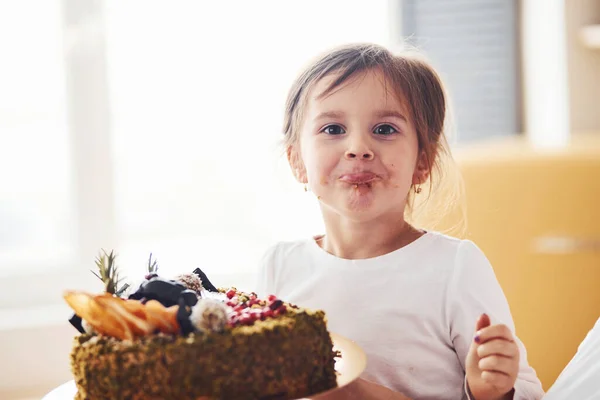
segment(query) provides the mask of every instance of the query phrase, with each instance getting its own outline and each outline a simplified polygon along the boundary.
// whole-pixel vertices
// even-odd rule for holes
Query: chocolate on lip
[[[355,173],[350,173],[341,175],[339,179],[343,182],[354,185],[365,184],[372,182],[378,178],[378,176],[371,172],[357,172]]]

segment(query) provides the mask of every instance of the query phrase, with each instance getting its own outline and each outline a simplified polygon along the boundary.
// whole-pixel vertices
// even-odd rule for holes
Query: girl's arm
[[[516,400],[538,400],[543,397],[544,392],[534,369],[528,364],[526,350],[523,344],[515,334],[514,324],[508,303],[488,260],[478,247],[469,241],[464,241],[460,245],[457,255],[452,278],[447,295],[446,315],[449,322],[452,342],[464,369],[468,353],[474,339],[476,323],[481,314],[487,314],[491,321],[491,325],[505,324],[511,332],[519,352],[518,372],[514,386],[514,393],[507,396]]]

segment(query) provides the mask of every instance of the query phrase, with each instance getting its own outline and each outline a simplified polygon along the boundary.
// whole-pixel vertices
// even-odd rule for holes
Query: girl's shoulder
[[[424,251],[429,251],[434,250],[438,253],[442,252],[445,253],[449,253],[456,255],[482,252],[480,248],[470,239],[460,238],[436,231],[426,231],[425,235],[422,237],[426,239],[427,246],[424,246]]]
[[[493,269],[489,260],[481,248],[473,241],[469,239],[459,238],[438,232],[426,232],[427,240],[425,245],[419,248],[421,253],[419,257],[430,262],[438,267],[442,266],[446,266],[450,274],[456,277],[480,276],[493,273]]]

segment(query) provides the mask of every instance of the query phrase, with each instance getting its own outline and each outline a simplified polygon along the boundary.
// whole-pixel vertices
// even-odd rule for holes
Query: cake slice
[[[218,290],[209,282],[210,292],[200,283],[209,279],[198,269],[193,273],[170,280],[162,278],[155,272],[149,274],[137,290],[126,299],[107,292],[97,294],[69,291],[64,298],[77,314],[70,320],[81,332],[75,338],[71,356],[71,368],[78,391],[77,399],[229,399],[295,399],[312,395],[336,387],[335,354],[323,311],[304,309],[282,301],[273,296],[261,300],[253,293],[244,293],[234,289]]]

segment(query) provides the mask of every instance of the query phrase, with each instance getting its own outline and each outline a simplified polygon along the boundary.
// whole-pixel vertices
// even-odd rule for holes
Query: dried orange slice
[[[99,333],[103,335],[117,337],[123,339],[131,339],[133,336],[130,329],[113,313],[107,310],[97,301],[99,298],[112,297],[112,295],[104,296],[106,295],[95,296],[85,292],[75,291],[66,291],[63,296],[69,305],[82,319],[86,321]]]
[[[65,300],[68,304],[75,312],[79,316],[91,324],[93,324],[101,322],[100,317],[96,311],[92,309],[93,303],[93,296],[85,292],[75,291],[66,291],[63,296]]]
[[[151,300],[144,304],[137,300],[126,300],[108,293],[93,295],[80,291],[66,291],[63,296],[69,305],[81,318],[85,320],[99,333],[103,335],[115,337],[123,340],[151,334],[157,330],[164,333],[177,334],[180,328],[177,319],[177,313],[179,306],[165,307],[159,302],[155,300]]]
[[[98,331],[100,332],[105,331],[104,335],[113,336],[123,340],[127,339],[130,340],[134,338],[134,333],[131,328],[127,323],[127,321],[111,309],[105,306],[106,302],[110,303],[123,302],[123,299],[108,293],[105,293],[94,296],[95,302],[102,311],[104,316],[104,320],[103,324]]]
[[[147,335],[153,332],[153,326],[144,319],[140,318],[129,312],[127,308],[124,306],[125,300],[115,297],[98,297],[97,300],[101,306],[111,311],[115,315],[121,318],[131,330],[134,336],[142,336]]]
[[[159,331],[164,333],[171,334],[178,332],[178,326],[173,324],[169,316],[166,308],[159,302],[155,300],[149,300],[145,305],[148,321],[154,325]]]
[[[167,319],[171,324],[171,325],[175,327],[175,331],[172,333],[178,333],[180,329],[179,324],[177,320],[177,313],[179,309],[179,305],[174,305],[164,309],[166,310],[166,314]]]
[[[140,301],[136,300],[123,300],[122,303],[123,306],[128,312],[137,317],[144,320],[147,320],[147,312],[146,308]]]
[[[104,310],[106,315],[104,320],[101,326],[95,327],[98,332],[104,335],[118,338],[122,340],[132,340],[134,336],[133,332],[127,324],[121,317],[110,310]]]

